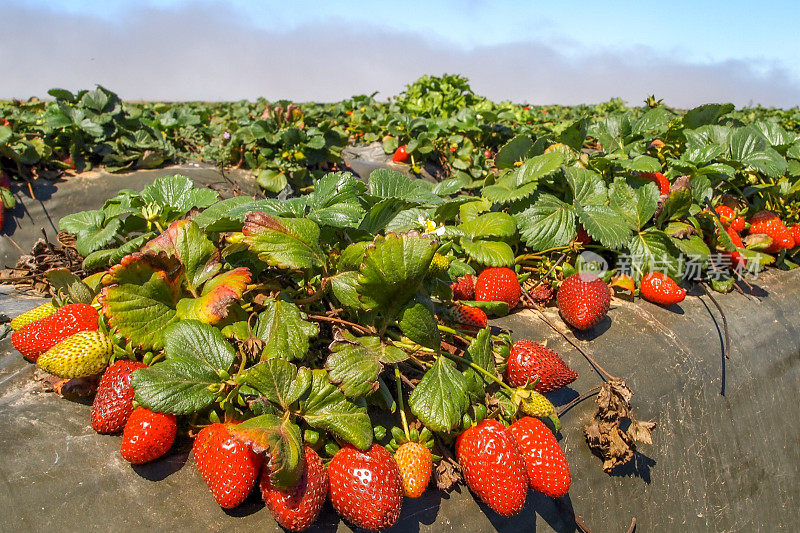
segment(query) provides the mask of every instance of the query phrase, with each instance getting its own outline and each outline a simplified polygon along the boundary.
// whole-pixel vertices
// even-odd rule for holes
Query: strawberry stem
[[[410,440],[410,436],[405,411],[402,388],[402,383],[401,374],[398,365],[394,364],[394,370],[398,405],[403,429],[406,439]]]
[[[444,356],[449,359],[457,363],[466,364],[466,365],[484,375],[499,385],[513,395],[515,390],[498,378],[496,376],[480,366],[472,362],[444,351],[440,351],[440,355]]]

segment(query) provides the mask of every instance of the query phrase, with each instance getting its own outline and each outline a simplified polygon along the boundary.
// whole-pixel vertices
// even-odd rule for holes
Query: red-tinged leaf
[[[231,425],[228,430],[237,439],[251,446],[256,453],[265,452],[270,459],[271,480],[276,487],[286,489],[293,487],[299,480],[302,474],[304,462],[303,443],[300,428],[289,420],[274,415],[266,414],[246,420],[240,424]]]
[[[629,291],[632,295],[635,291],[635,282],[632,277],[622,274],[624,275],[617,275],[612,278],[611,286],[620,288]]]
[[[179,220],[171,224],[168,229],[142,247],[142,252],[157,255],[162,253],[167,256],[176,258],[182,264],[186,283],[190,290],[196,292],[200,286],[214,276],[221,269],[220,253],[199,227],[191,220]]]
[[[125,256],[120,260],[119,264],[112,266],[109,270],[107,275],[102,278],[103,285],[126,284],[142,284],[149,280],[155,272],[164,272],[162,273],[174,272],[179,265],[175,262],[167,262],[165,257],[137,252]]]
[[[208,324],[217,324],[228,315],[229,308],[232,304],[240,299],[251,278],[249,270],[245,267],[241,267],[219,275],[208,282],[203,288],[202,295],[198,298],[185,298],[179,301],[177,305],[178,316],[183,319],[188,318],[194,318]]]

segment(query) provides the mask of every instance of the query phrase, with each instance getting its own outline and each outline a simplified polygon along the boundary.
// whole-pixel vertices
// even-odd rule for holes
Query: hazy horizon
[[[0,64],[5,65],[0,98],[46,97],[48,88],[85,89],[101,84],[129,101],[229,101],[257,99],[330,102],[377,91],[379,100],[397,94],[422,74],[456,73],[469,77],[474,92],[492,99],[544,105],[595,104],[617,97],[637,106],[651,93],[675,108],[690,108],[707,102],[733,102],[737,107],[757,105],[790,108],[800,105],[800,61],[792,52],[800,43],[799,34],[784,31],[789,17],[779,17],[788,2],[776,2],[747,17],[747,2],[712,2],[699,6],[681,1],[674,3],[683,13],[648,14],[631,2],[619,2],[605,8],[581,6],[585,17],[567,17],[570,7],[518,2],[444,1],[433,6],[413,0],[402,6],[381,2],[306,2],[289,5],[265,1],[253,7],[243,0],[227,2],[172,0],[90,2],[86,0],[12,0],[0,7],[5,30],[0,33]],[[698,26],[706,30],[691,40]]]

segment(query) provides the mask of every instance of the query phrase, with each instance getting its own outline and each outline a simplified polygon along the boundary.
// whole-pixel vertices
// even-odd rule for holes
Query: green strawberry
[[[52,347],[37,360],[37,365],[47,372],[62,378],[69,379],[94,375],[105,369],[112,353],[112,343],[106,334],[99,331],[82,331],[71,336]]]
[[[50,302],[48,302],[32,309],[14,318],[10,323],[10,327],[15,331],[19,330],[23,327],[39,319],[50,316],[56,311],[56,307]]]

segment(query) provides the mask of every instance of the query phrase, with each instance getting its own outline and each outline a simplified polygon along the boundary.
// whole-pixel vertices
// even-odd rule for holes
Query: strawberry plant
[[[121,454],[135,464],[166,455],[178,431],[194,438],[194,460],[216,503],[225,508],[237,507],[257,485],[270,511],[286,529],[301,530],[315,522],[327,494],[342,517],[359,528],[383,529],[397,522],[404,495],[416,498],[432,481],[446,490],[461,480],[496,513],[512,515],[524,507],[528,487],[558,499],[568,492],[571,480],[567,459],[554,437],[562,425],[548,394],[573,383],[577,375],[552,349],[489,326],[489,318],[555,302],[567,326],[588,330],[615,313],[610,301],[618,289],[664,305],[680,305],[690,281],[724,292],[767,265],[794,267],[800,139],[787,114],[749,116],[726,105],[708,105],[680,113],[651,97],[643,108],[626,108],[619,102],[573,108],[495,103],[474,94],[463,77],[424,77],[386,104],[366,95],[331,105],[255,102],[228,104],[125,104],[105,89],[74,94],[53,90],[56,101],[2,104],[5,124],[0,127],[0,164],[19,178],[38,166],[140,166],[175,157],[202,157],[257,170],[260,185],[273,193],[290,186],[298,194],[282,200],[239,196],[223,200],[181,176],[165,176],[139,192],[124,189],[98,209],[64,216],[58,228],[75,236],[84,271],[97,273],[81,280],[65,271],[50,272],[54,302],[14,320],[12,341],[23,355],[64,380],[104,372],[92,411],[92,425],[99,433],[122,433]],[[630,390],[621,379],[600,370],[608,378],[596,416],[585,429],[587,441],[608,471],[633,459],[636,441],[649,442],[653,424],[633,418]],[[437,166],[435,183],[379,168],[363,181],[346,172],[331,172],[347,142],[380,142],[388,155],[400,152],[413,173]]]

